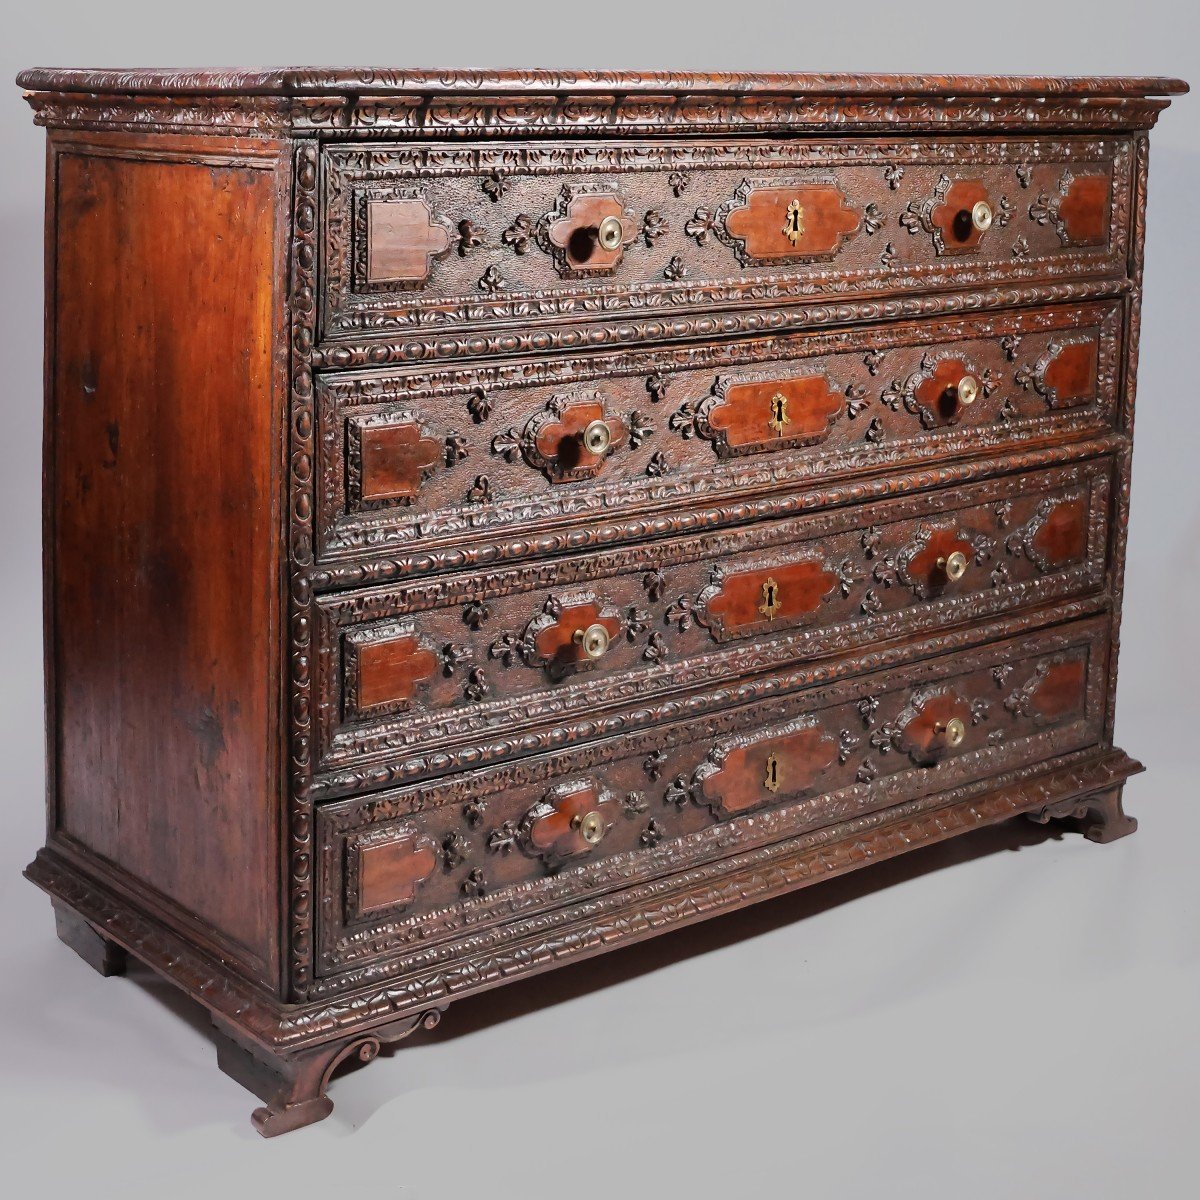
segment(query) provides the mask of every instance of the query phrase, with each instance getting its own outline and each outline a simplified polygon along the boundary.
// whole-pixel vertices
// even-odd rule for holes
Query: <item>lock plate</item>
[[[787,208],[785,218],[785,223],[782,231],[792,246],[796,246],[805,233],[804,214],[804,209],[798,199],[792,199]]]
[[[772,793],[776,793],[782,785],[782,764],[777,755],[771,752],[766,759],[765,768],[764,787]]]

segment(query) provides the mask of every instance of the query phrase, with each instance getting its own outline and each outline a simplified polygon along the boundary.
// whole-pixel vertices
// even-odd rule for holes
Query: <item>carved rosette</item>
[[[943,173],[932,195],[923,201],[911,203],[901,217],[901,223],[912,235],[922,230],[931,237],[938,256],[972,253],[978,250],[993,226],[1005,226],[1011,217],[1011,204],[1002,196],[998,204],[993,201],[984,184],[977,180],[953,180]],[[980,204],[986,205],[992,215],[988,229],[981,229],[972,218],[973,211]]]
[[[423,189],[405,186],[363,188],[355,192],[352,276],[355,290],[363,293],[417,290],[423,287],[432,270],[433,264],[448,255],[459,239],[449,220],[435,213]]]
[[[835,258],[847,241],[862,228],[862,216],[846,203],[846,197],[835,179],[829,178],[782,186],[776,181],[744,179],[731,198],[719,207],[710,227],[711,233],[733,250],[741,266],[770,266],[778,263],[829,260]]]
[[[936,686],[916,691],[898,717],[891,733],[892,742],[898,751],[909,756],[916,765],[934,765],[955,751],[962,752],[974,748],[969,745],[969,732],[975,722],[970,702],[949,686]],[[955,734],[960,728],[962,733],[956,742]]]
[[[1030,218],[1040,225],[1052,225],[1064,246],[1102,246],[1108,241],[1111,204],[1111,180],[1108,174],[1077,176],[1068,170],[1061,175],[1056,194],[1040,193],[1029,209]]]
[[[492,450],[512,462],[519,456],[530,466],[542,472],[551,483],[562,483],[592,479],[600,473],[607,458],[630,438],[631,429],[646,430],[645,419],[635,412],[628,421],[609,412],[607,397],[600,391],[553,395],[543,412],[533,415],[522,430],[510,429],[493,438]],[[589,450],[587,438],[589,427],[601,423],[606,431],[606,444],[602,451]]]
[[[569,782],[553,789],[524,815],[517,830],[518,843],[527,854],[541,858],[548,868],[554,869],[571,860],[593,853],[623,812],[622,802],[616,796],[592,780]]]
[[[794,798],[816,788],[824,772],[838,761],[839,739],[825,731],[815,718],[805,717],[793,721],[765,737],[759,732],[727,739],[717,744],[691,775],[690,792],[696,803],[706,806],[718,816],[733,816],[772,802]]]
[[[489,647],[489,657],[502,661],[507,667],[517,660],[530,667],[546,670],[555,678],[593,669],[602,661],[601,655],[589,656],[583,635],[594,626],[602,627],[607,638],[606,646],[616,642],[625,629],[619,611],[587,593],[548,597],[541,612],[529,621],[519,636],[503,632]]]
[[[644,225],[611,187],[589,185],[585,187],[565,184],[560,191],[553,209],[538,222],[536,237],[538,246],[550,256],[560,277],[570,279],[612,274],[621,263],[625,250],[642,234]],[[618,221],[620,230],[616,244],[610,248],[603,246],[600,236],[602,225],[608,219]]]

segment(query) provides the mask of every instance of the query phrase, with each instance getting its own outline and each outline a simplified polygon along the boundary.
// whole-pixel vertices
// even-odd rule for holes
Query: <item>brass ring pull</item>
[[[955,717],[943,723],[938,723],[935,727],[935,733],[944,736],[946,743],[951,747],[957,747],[964,741],[966,733],[966,726],[962,719]]]
[[[593,846],[599,843],[603,838],[605,831],[603,819],[599,812],[594,811],[586,814],[579,814],[571,819],[571,828],[577,831],[586,843]]]
[[[583,445],[588,452],[594,455],[601,455],[607,452],[611,444],[612,436],[611,429],[605,421],[597,419],[590,422],[584,429],[582,435]]]
[[[971,220],[973,227],[981,233],[985,233],[992,226],[994,218],[994,212],[991,205],[987,201],[981,200],[975,203],[971,211]]]
[[[623,235],[623,228],[621,220],[614,216],[609,216],[601,220],[597,229],[597,240],[600,247],[604,250],[610,252],[617,250],[622,245]]]
[[[973,375],[964,375],[957,384],[956,392],[959,403],[965,406],[973,404],[978,397],[979,391],[979,382]]]
[[[605,626],[597,623],[591,625],[585,629],[576,630],[573,636],[573,641],[582,648],[584,654],[590,659],[598,659],[605,653],[610,644],[610,635]]]
[[[938,557],[937,566],[951,582],[959,581],[965,574],[970,561],[962,551],[954,551],[948,556]]]

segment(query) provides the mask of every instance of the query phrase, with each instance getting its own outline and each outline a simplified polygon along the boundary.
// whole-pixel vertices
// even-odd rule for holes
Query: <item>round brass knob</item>
[[[591,625],[585,629],[576,630],[573,636],[574,642],[582,648],[584,654],[591,659],[598,659],[606,652],[610,643],[610,636],[606,626],[597,623]]]
[[[979,382],[974,376],[964,375],[958,382],[956,390],[958,401],[965,406],[973,404],[979,395]]]
[[[954,551],[948,556],[939,557],[937,564],[950,581],[958,581],[963,577],[969,564],[967,556],[962,551]]]
[[[994,215],[992,207],[987,201],[982,200],[975,203],[971,211],[971,217],[972,225],[981,233],[985,232],[993,225]]]
[[[585,449],[593,455],[601,455],[607,452],[611,444],[612,438],[612,431],[605,421],[598,419],[590,422],[583,430],[582,439]]]
[[[602,839],[605,832],[603,818],[599,812],[593,811],[586,814],[576,815],[571,822],[572,828],[576,830],[589,845],[597,845]]]
[[[616,250],[621,246],[623,238],[623,227],[620,218],[613,216],[608,216],[601,221],[597,229],[597,240],[599,245],[603,250],[611,252]]]
[[[954,717],[936,727],[936,732],[944,736],[946,743],[951,747],[957,747],[964,741],[966,733],[966,726],[962,719]]]

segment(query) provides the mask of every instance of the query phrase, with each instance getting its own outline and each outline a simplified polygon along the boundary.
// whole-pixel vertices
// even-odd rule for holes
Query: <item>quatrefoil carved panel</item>
[[[629,421],[609,411],[607,398],[601,391],[554,395],[543,411],[534,415],[521,430],[512,428],[493,438],[492,450],[511,462],[519,456],[530,466],[542,472],[551,483],[559,483],[589,480],[600,473],[607,458],[629,440],[633,431],[638,439],[649,431],[644,418],[635,413]],[[607,444],[600,453],[589,449],[585,437],[587,429],[596,422],[603,423],[607,432]]]

